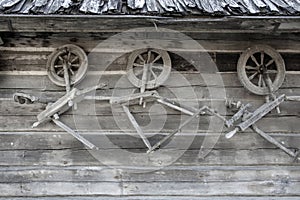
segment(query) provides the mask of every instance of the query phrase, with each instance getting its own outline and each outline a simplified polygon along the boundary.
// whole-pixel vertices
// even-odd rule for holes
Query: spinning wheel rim
[[[60,47],[55,50],[49,57],[47,63],[47,73],[50,80],[55,84],[59,86],[66,86],[65,80],[63,76],[63,65],[64,63],[68,65],[68,72],[70,76],[70,84],[73,85],[79,82],[85,77],[87,70],[88,65],[87,56],[85,52],[79,47],[75,45],[69,44]]]
[[[143,84],[141,79],[137,77],[141,74],[135,74],[134,69],[136,66],[142,68],[140,69],[142,70],[143,69],[143,65],[149,65],[150,71],[151,74],[154,79],[147,81],[147,83],[145,86],[146,89],[151,89],[159,87],[161,85],[168,79],[171,72],[171,60],[169,55],[166,51],[158,49],[140,49],[131,53],[128,60],[127,67],[127,76],[130,82],[135,86],[139,88],[141,88]],[[146,53],[148,56],[150,51],[150,56],[152,59],[154,54],[154,59],[150,60],[150,61],[146,59],[142,58],[145,60],[144,64],[139,63],[141,64],[136,63],[138,59],[142,60],[141,56]],[[153,70],[153,68],[157,68],[158,71],[160,67],[161,72],[158,76]],[[158,62],[162,62],[163,63],[158,63]],[[157,76],[156,78],[154,77]]]
[[[271,93],[265,82],[263,76],[267,74],[269,77],[269,74],[275,75],[271,81],[272,93],[278,90],[282,84],[284,80],[285,76],[285,66],[284,61],[280,54],[276,50],[269,46],[265,45],[256,45],[249,48],[243,52],[238,61],[237,69],[238,77],[243,86],[248,90],[253,93],[259,95],[267,95]],[[249,66],[249,62],[255,63]],[[256,79],[257,83],[254,82],[254,78]],[[275,68],[275,71],[270,68]]]

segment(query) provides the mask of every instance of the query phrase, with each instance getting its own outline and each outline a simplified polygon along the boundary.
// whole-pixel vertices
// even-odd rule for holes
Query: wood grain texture
[[[299,32],[299,18],[288,17],[284,18],[277,17],[272,18],[230,17],[226,17],[217,19],[211,18],[187,18],[177,19],[165,17],[152,17],[113,16],[100,17],[98,16],[65,16],[61,15],[47,16],[26,16],[20,17],[17,15],[8,15],[0,17],[0,31],[3,32],[7,31],[16,32],[95,32],[118,32],[127,30],[132,28],[151,27],[155,30],[154,22],[157,27],[190,32],[218,32],[222,29],[222,32],[249,33],[253,32],[270,33],[270,31],[279,32]],[[24,24],[28,24],[25,27]]]
[[[194,121],[159,150],[151,154],[146,154],[146,147],[137,135],[127,119],[123,111],[116,106],[112,107],[108,102],[93,102],[86,100],[78,104],[78,110],[70,110],[61,116],[61,120],[100,147],[99,152],[90,152],[77,140],[51,122],[47,122],[35,128],[30,128],[37,116],[46,106],[42,104],[22,105],[12,102],[12,97],[15,92],[27,92],[50,101],[54,101],[65,94],[64,88],[55,86],[47,77],[45,64],[50,53],[59,46],[68,43],[77,44],[89,53],[98,42],[102,42],[122,30],[143,25],[153,26],[153,21],[144,18],[127,20],[111,17],[105,19],[94,17],[83,18],[39,17],[35,16],[22,18],[12,16],[5,18],[0,16],[0,31],[7,31],[13,28],[13,32],[0,32],[4,44],[0,49],[0,200],[9,199],[16,200],[23,199],[32,200],[37,198],[47,200],[70,199],[75,200],[126,199],[161,199],[201,199],[221,200],[238,199],[254,200],[271,199],[297,200],[300,195],[299,163],[249,129],[228,140],[223,135],[233,129],[207,130],[212,117],[202,115],[199,122]],[[264,103],[264,97],[252,94],[240,85],[236,72],[236,63],[240,53],[251,44],[264,42],[276,48],[285,59],[287,70],[286,79],[277,94],[300,95],[299,62],[299,29],[292,24],[285,26],[290,21],[298,23],[297,19],[272,19],[258,21],[254,19],[229,19],[228,23],[210,19],[204,20],[196,19],[187,26],[187,20],[169,20],[165,18],[155,22],[159,29],[164,27],[182,31],[207,48],[200,53],[188,46],[189,40],[176,41],[177,35],[171,32],[166,34],[169,38],[161,41],[166,43],[170,53],[173,71],[163,87],[158,88],[159,94],[188,105],[198,107],[206,105],[212,106],[228,119],[236,112],[225,108],[225,97],[253,104],[252,111]],[[119,96],[130,94],[135,89],[126,77],[126,66],[129,55],[121,44],[107,46],[89,54],[89,70],[87,78],[76,86],[82,89],[94,79],[107,84],[106,90],[98,90],[96,95]],[[293,151],[300,146],[299,102],[285,102],[280,105],[281,114],[272,112],[258,122],[258,126]],[[181,118],[187,118],[177,111],[148,102],[145,108],[135,104],[129,107],[138,122],[143,128],[152,145],[164,136],[179,126]],[[137,38],[125,38],[122,42],[142,41],[145,36],[149,42],[160,34],[132,33]],[[199,150],[205,141],[217,141],[212,148],[205,146],[201,150],[211,152],[204,158],[199,159]],[[199,71],[179,55],[191,56],[195,65],[199,65]],[[269,33],[277,22],[282,23],[278,30],[281,34]],[[215,63],[218,70],[212,70],[208,67]],[[211,59],[200,59],[207,52]],[[74,26],[75,22],[81,26]]]

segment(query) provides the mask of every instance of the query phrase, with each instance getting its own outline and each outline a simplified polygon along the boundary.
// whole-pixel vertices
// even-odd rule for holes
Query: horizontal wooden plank
[[[298,41],[300,40],[299,35],[300,33],[285,32],[280,34],[270,33],[236,33],[220,32],[212,33],[214,32],[206,33],[188,32],[184,31],[184,32],[167,31],[167,30],[158,32],[158,31],[145,30],[143,31],[130,31],[122,33],[125,38],[131,38],[128,36],[133,36],[137,39],[147,38],[150,39],[158,39],[167,38],[172,40],[177,39],[182,35],[186,35],[185,39],[186,38],[191,38],[194,40],[205,40],[209,41],[220,40],[243,41],[250,40],[293,40]],[[2,32],[1,35],[2,37],[7,39],[7,41],[11,39],[16,39],[17,44],[25,38],[30,40],[37,40],[33,41],[33,45],[43,39],[44,43],[40,43],[40,47],[50,45],[51,41],[55,42],[62,41],[72,42],[93,41],[100,41],[105,40],[121,33],[117,32],[56,32],[50,31],[52,32]]]
[[[0,192],[2,197],[23,196],[23,197],[27,196],[57,196],[76,195],[80,196],[81,195],[121,195],[121,189],[118,183],[100,182],[96,183],[90,182],[92,183],[85,183],[79,182],[75,183],[57,182],[52,183],[46,182],[34,182],[30,183],[18,183],[10,184],[0,183]]]
[[[268,167],[258,166],[253,166],[249,167],[245,166],[183,166],[168,166],[161,169],[153,168],[144,168],[134,167],[125,169],[111,168],[108,166],[81,166],[59,167],[33,167],[0,167],[0,183],[12,183],[47,182],[100,182],[165,182],[193,182],[197,184],[200,182],[241,182],[264,181],[264,180],[275,181],[296,182],[300,180],[299,169],[295,166]]]
[[[41,182],[99,182],[121,182],[121,174],[120,170],[116,169],[109,168],[104,166],[102,167],[93,167],[83,166],[81,167],[70,167],[62,168],[54,167],[51,169],[35,168],[29,169],[25,167],[21,168],[6,168],[0,169],[0,183],[18,183]]]
[[[272,200],[298,200],[298,197],[286,196],[275,197],[273,196],[263,196],[259,197],[259,196],[254,197],[248,196],[225,196],[220,196],[216,197],[212,196],[208,197],[208,196],[204,197],[196,196],[170,196],[166,195],[162,196],[147,196],[140,195],[136,196],[130,196],[114,197],[102,196],[98,197],[92,196],[94,197],[82,196],[78,197],[74,196],[62,197],[39,197],[40,200],[166,200],[170,199],[179,200],[263,200],[267,198],[272,198]],[[13,200],[34,200],[37,198],[31,197],[11,197],[8,199]],[[1,198],[0,196],[0,200],[5,200],[8,198]]]
[[[221,194],[226,195],[260,195],[258,196],[267,195],[299,195],[299,182],[294,182],[286,183],[278,181],[256,181],[251,183],[239,182],[229,182],[225,184],[212,182],[205,183],[181,182],[167,183],[163,182],[159,183],[123,183],[122,189],[117,183],[97,183],[93,182],[89,183],[63,183],[59,182],[53,183],[40,183],[40,182],[8,184],[0,184],[0,189],[2,196],[37,196],[53,196],[72,195],[122,195],[120,194],[129,195],[161,195],[196,196],[219,195]],[[123,189],[123,191],[119,190]]]
[[[151,195],[167,195],[169,194],[181,196],[190,195],[199,195],[203,196],[214,195],[271,195],[299,195],[300,182],[294,182],[286,183],[269,181],[265,181],[254,181],[250,183],[248,182],[231,182],[221,183],[207,182],[195,184],[192,182],[186,182],[164,183],[165,182],[157,183],[124,183],[124,193],[127,195],[136,195],[140,194]]]
[[[208,63],[209,59],[207,57],[213,60],[220,72],[234,72],[236,71],[238,59],[240,55],[240,52],[236,53],[221,53],[211,52],[207,53],[179,52],[168,52],[172,61],[172,69],[176,71],[205,71],[204,65],[207,69],[207,66],[214,67],[214,63]],[[41,52],[35,47],[32,52],[16,52],[23,48],[10,48],[4,47],[1,50],[0,59],[1,66],[0,71],[46,71],[46,67],[47,59],[51,52]],[[98,53],[92,52],[94,53],[88,53],[89,71],[115,71],[122,70],[126,71],[129,53],[122,53],[122,54],[114,52],[109,53],[105,52]],[[282,56],[285,62],[286,70],[291,71],[299,71],[299,58],[297,57],[297,53],[281,53]],[[199,66],[197,70],[197,66]]]
[[[0,115],[5,116],[24,116],[37,115],[45,109],[46,105],[38,103],[34,104],[21,104],[14,102],[9,96],[8,99],[0,101]],[[125,112],[121,109],[113,109],[111,104],[107,101],[98,101],[94,102],[89,100],[85,100],[80,103],[78,109],[82,112],[78,112],[72,109],[64,113],[70,115],[74,114],[87,115],[96,115],[98,116],[105,115],[103,116],[112,115],[112,109],[114,113],[121,113]],[[179,100],[178,103],[184,106],[185,105],[196,108],[199,108],[203,106],[213,106],[218,108],[217,111],[222,115],[227,116],[231,116],[237,112],[237,109],[225,109],[226,100],[199,100]],[[167,114],[174,115],[178,115],[182,114],[182,113],[152,100],[152,101],[149,100],[144,108],[140,105],[131,105],[130,110],[133,114],[138,113],[150,113],[155,115],[162,114],[161,108],[165,110]],[[299,102],[286,101],[280,105],[280,109],[281,113],[279,115],[275,110],[268,114],[268,116],[296,116],[300,114],[300,109],[298,109]],[[265,103],[264,99],[256,100],[249,99],[247,102],[251,103],[252,107],[248,109],[252,111],[260,106]],[[54,96],[53,99],[49,97],[48,100],[53,100],[54,102]],[[156,109],[154,108],[160,106],[161,109]],[[59,99],[57,94],[55,99]],[[92,112],[92,109],[95,109],[95,112]]]
[[[101,149],[98,151],[91,151],[91,155],[88,150],[62,149],[60,150],[9,150],[1,151],[0,158],[0,166],[41,166],[45,165],[50,166],[71,166],[75,165],[86,166],[98,166],[102,164],[112,167],[122,168],[122,166],[133,167],[156,167],[159,169],[165,166],[192,166],[199,165],[203,166],[210,165],[261,165],[294,165],[298,167],[299,163],[293,163],[293,158],[290,157],[285,153],[277,149],[232,150],[216,150],[208,151],[209,154],[204,158],[199,159],[199,150],[162,149],[150,154],[146,154],[146,149],[137,149],[133,150],[119,149]]]
[[[241,84],[238,78],[237,73],[233,72],[215,73],[205,73],[183,72],[173,71],[168,79],[164,84],[165,87],[181,87],[194,86],[211,87],[215,86],[222,87],[241,87]],[[49,79],[45,72],[39,71],[26,71],[22,72],[6,71],[2,71],[0,74],[1,81],[0,83],[2,89],[14,89],[12,88],[24,89],[57,90],[64,90],[64,88],[55,86]],[[127,77],[126,71],[89,71],[87,77],[76,87],[84,87],[84,85],[98,84],[98,81],[107,84],[107,88],[130,88],[128,89],[135,88],[129,81]],[[300,74],[295,72],[287,72],[285,80],[281,87],[282,89],[289,88],[298,88],[300,83],[299,78]]]
[[[134,129],[124,113],[121,113],[114,116],[98,116],[98,117],[86,115],[65,115],[60,118],[61,121],[80,132],[91,131],[89,132],[115,131],[120,132],[120,130],[124,132],[132,132]],[[163,132],[169,132],[174,130],[190,116],[183,115],[155,115],[141,114],[134,114],[135,118],[145,132],[156,133],[158,131]],[[55,126],[52,122],[46,122],[35,128],[30,127],[37,120],[35,116],[13,116],[9,117],[5,116],[0,116],[2,127],[0,127],[0,132],[23,131],[62,131],[59,127]],[[267,132],[284,133],[299,133],[299,116],[284,116],[282,117],[266,117],[258,121],[257,124],[262,129]],[[180,131],[185,132],[189,132],[193,133],[198,132],[217,132],[208,128],[211,122],[221,123],[220,120],[209,116],[201,116],[199,120],[193,120]],[[222,124],[218,125],[222,128]],[[285,124],[280,122],[285,121]]]
[[[114,39],[100,40],[89,40],[89,38],[77,38],[76,42],[70,41],[73,38],[49,38],[51,39],[38,38],[32,41],[27,39],[27,38],[15,40],[14,38],[3,38],[4,46],[0,48],[0,51],[12,51],[47,52],[48,54],[56,49],[58,47],[70,43],[80,46],[87,52],[108,53],[120,53],[124,54],[143,47],[146,48],[146,44],[152,45],[157,48],[159,47],[171,52],[205,52],[228,53],[241,53],[249,47],[253,45],[261,44],[261,40],[244,41],[228,40],[194,40],[191,38],[181,38],[187,36],[179,36],[174,40],[167,38],[155,38],[151,39],[147,38],[141,39],[127,39],[125,34],[125,38],[121,35],[118,42]],[[264,44],[271,46],[281,53],[300,53],[299,45],[299,41],[295,40],[269,40],[264,40]],[[135,38],[135,35],[131,36]],[[154,45],[159,44],[160,46]]]
[[[124,196],[120,197],[116,196],[114,197],[102,196],[98,197],[92,196],[94,197],[82,196],[78,197],[74,196],[60,197],[39,197],[40,200],[166,200],[170,199],[179,200],[263,200],[267,198],[272,198],[272,200],[298,200],[298,197],[288,196],[282,196],[278,197],[272,196],[258,196],[254,197],[248,196],[217,196],[219,197],[209,196],[204,197],[198,196],[170,196],[166,195],[162,196],[147,196],[140,195],[136,196]],[[11,197],[8,199],[13,200],[34,200],[37,198],[31,197]],[[1,198],[0,196],[0,200],[5,200],[8,198]]]
[[[0,31],[29,32],[91,32],[109,32],[124,31],[132,28],[153,27],[153,31],[158,28],[159,30],[165,28],[173,30],[192,32],[218,32],[222,29],[222,32],[255,32],[270,33],[270,31],[281,32],[299,32],[299,29],[294,26],[287,26],[289,23],[298,24],[300,19],[296,17],[270,18],[239,18],[234,17],[212,18],[185,18],[179,19],[173,18],[138,16],[140,17],[123,15],[117,16],[67,16],[62,15],[50,16],[21,16],[5,15],[0,18],[1,25]],[[278,22],[282,26],[277,27]],[[23,25],[27,23],[27,27]],[[274,30],[276,26],[278,29]]]
[[[78,141],[66,132],[1,132],[0,137],[1,143],[0,150],[38,150],[45,149],[49,150],[64,149],[84,149],[84,146]],[[176,135],[172,142],[168,142],[168,145],[162,145],[163,148],[168,149],[184,149],[182,148],[199,150],[202,145],[205,138],[211,140],[217,141],[213,148],[216,149],[233,149],[237,150],[252,149],[261,149],[276,148],[273,144],[269,143],[258,135],[253,133],[248,133],[240,134],[230,139],[225,139],[224,134],[216,133],[211,133],[207,135],[205,133],[191,134],[183,134],[185,133]],[[96,144],[103,149],[114,149],[118,148],[133,149],[144,149],[145,145],[137,134],[136,135],[119,132],[113,132],[91,133],[86,132],[82,134],[88,139]],[[299,149],[300,133],[287,134],[269,134],[281,143],[290,148]],[[153,144],[162,138],[158,136],[153,137],[153,134],[145,133],[149,138],[149,142]]]

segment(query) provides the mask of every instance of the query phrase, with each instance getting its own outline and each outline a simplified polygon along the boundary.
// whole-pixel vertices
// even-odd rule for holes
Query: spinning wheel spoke
[[[261,87],[262,85],[262,74],[259,74],[258,86]]]
[[[154,73],[156,72],[152,72],[154,71],[150,69],[150,71],[152,75],[154,78],[155,79],[157,79],[158,78],[156,74]]]
[[[143,55],[138,55],[138,58],[145,63],[145,59],[141,56]]]
[[[80,67],[80,64],[73,64],[70,66],[75,67]]]
[[[254,56],[255,55],[251,55],[251,57],[252,61],[257,65],[255,66],[259,66],[260,65],[257,60]]]
[[[161,65],[152,65],[151,67],[154,69],[160,70],[164,70],[164,67]]]
[[[151,55],[151,50],[149,50],[147,56],[147,63],[150,63]]]
[[[55,65],[54,68],[62,68],[64,66],[62,65]]]
[[[68,61],[70,61],[71,53],[72,52],[68,51],[67,60]]]
[[[75,75],[75,73],[70,67],[69,69],[70,73],[73,75]]]
[[[271,65],[273,62],[274,64],[274,59],[270,60],[265,66],[267,67]]]
[[[144,67],[144,65],[143,64],[133,63],[133,66],[136,67]]]
[[[257,67],[253,67],[248,65],[244,67],[247,69],[250,70],[257,70]]]
[[[64,59],[60,56],[58,56],[59,60],[64,61]]]
[[[264,57],[265,55],[263,51],[261,53],[261,61],[260,65],[263,65],[264,63]]]
[[[63,75],[64,69],[59,69],[61,70],[57,71],[57,75]]]
[[[161,55],[159,55],[150,63],[152,64],[159,60],[161,57]]]
[[[74,56],[76,57],[74,58],[69,62],[72,64],[76,61],[79,61],[79,57],[78,56]]]
[[[249,75],[249,79],[250,81],[255,78],[258,74],[258,72],[256,72],[250,76]]]

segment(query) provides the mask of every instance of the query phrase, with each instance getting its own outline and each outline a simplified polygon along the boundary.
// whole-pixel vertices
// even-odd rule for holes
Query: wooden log
[[[137,182],[193,182],[196,184],[200,182],[234,182],[238,181],[245,182],[269,180],[275,181],[298,182],[299,180],[299,169],[295,166],[285,166],[268,168],[263,166],[183,166],[170,166],[160,169],[154,168],[145,168],[135,167],[124,169],[111,168],[108,166],[95,166],[91,167],[87,166],[73,166],[59,167],[51,166],[43,168],[31,166],[27,167],[20,167],[1,167],[0,170],[1,183],[11,183],[46,182],[75,182],[79,181],[84,182]]]
[[[228,87],[229,90],[232,87],[242,87],[236,72],[212,73],[213,74],[208,73],[188,72],[173,71],[168,80],[164,84],[165,87],[183,88],[188,86],[215,87]],[[7,88],[8,89],[18,88],[19,89],[33,89],[56,90],[54,91],[64,90],[64,88],[55,86],[49,79],[45,71],[0,71],[1,88],[3,89]],[[86,87],[85,84],[97,84],[98,81],[103,82],[107,84],[107,88],[113,88],[117,89],[120,88],[127,89],[135,88],[129,81],[127,78],[126,71],[90,71],[85,79],[79,84],[75,87],[81,88],[82,87]],[[297,88],[300,83],[299,78],[299,74],[296,72],[287,72],[286,77],[281,89],[290,89]]]
[[[66,182],[34,182],[30,183],[16,183],[10,184],[4,183],[0,183],[0,188],[1,196],[5,197],[12,196],[18,197],[17,196],[29,197],[36,196],[34,197],[45,196],[58,196],[56,195],[63,196],[69,195],[71,194],[76,196],[85,195],[121,195],[121,189],[119,183],[100,182],[93,182],[87,183],[79,182],[75,183],[75,182],[70,183]]]
[[[228,200],[232,199],[237,200],[262,200],[266,198],[267,197],[259,196],[253,197],[249,196],[245,196],[241,197],[237,196],[224,196],[212,197],[214,196],[209,197],[189,196],[170,196],[166,195],[162,196],[150,196],[139,195],[135,196],[131,196],[125,197],[127,196],[117,197],[115,196],[111,197],[107,196],[103,197],[103,196],[98,197],[92,196],[94,197],[88,196],[82,196],[78,197],[74,196],[62,197],[39,197],[39,199],[44,200],[122,200],[167,200],[169,199],[180,200]],[[273,200],[297,200],[298,197],[293,197],[285,196],[275,197],[271,196]],[[10,197],[11,200],[22,200],[20,199],[29,200],[34,200],[37,198],[33,197]],[[8,198],[1,198],[0,196],[0,200],[4,200]]]
[[[65,115],[60,118],[60,120],[67,124],[72,128],[82,132],[90,131],[95,132],[109,131],[116,132],[124,131],[125,132],[132,132],[133,128],[125,117],[125,115],[120,113],[120,115],[110,116],[100,116],[98,117],[86,115]],[[163,132],[169,132],[178,128],[179,124],[186,120],[188,116],[172,115],[173,116],[159,115],[151,115],[151,120],[148,114],[134,114],[136,119],[145,132],[153,133],[157,133],[157,131]],[[55,126],[52,122],[44,123],[36,128],[31,128],[32,124],[37,121],[36,116],[13,116],[9,117],[5,116],[0,116],[0,120],[3,125],[0,129],[0,132],[15,131],[62,131],[59,127]],[[260,120],[257,124],[261,129],[267,132],[282,133],[295,133],[299,132],[299,117],[291,116],[286,116],[284,117],[266,117]],[[209,129],[210,122],[214,122],[211,117],[206,117],[202,116],[199,121],[197,120],[192,121],[189,125],[182,129],[182,132],[192,133],[197,132],[204,133],[213,131]],[[219,124],[220,128],[223,127],[222,124]],[[283,121],[286,123],[281,123]]]
[[[61,168],[62,167],[47,167],[44,169],[40,167],[36,167],[20,167],[10,168],[12,167],[6,168],[4,167],[0,168],[0,175],[1,179],[0,183],[18,183],[41,182],[71,182],[69,183],[76,182],[91,182],[120,182],[122,177],[121,170],[116,169],[112,169],[104,166],[92,166],[94,167],[84,166],[78,167],[74,166]]]
[[[37,103],[33,105],[31,104],[21,104],[14,102],[11,98],[12,94],[7,96],[8,99],[0,101],[0,115],[5,116],[28,116],[37,115],[44,110],[46,105]],[[198,108],[205,106],[212,106],[222,108],[217,110],[222,115],[231,117],[233,115],[237,112],[237,109],[225,109],[226,100],[194,99],[196,100],[178,100],[179,104],[183,105],[187,105],[191,107]],[[98,101],[94,102],[90,100],[84,100],[79,104],[79,110],[84,111],[79,115],[93,115],[90,109],[94,108],[95,110],[94,115],[102,116],[112,115],[112,105],[107,101]],[[157,115],[162,113],[161,110],[153,109],[158,106],[162,106],[161,108],[165,110],[167,114],[174,115],[181,115],[182,113],[178,111],[158,103],[159,102],[148,101],[145,108],[139,105],[131,105],[130,110],[133,114],[142,113],[146,114],[150,112],[152,114]],[[282,113],[278,114],[275,110],[268,114],[268,116],[281,116],[299,116],[300,112],[300,109],[297,109],[300,102],[292,101],[287,101],[279,105]],[[260,106],[265,103],[264,99],[256,100],[249,99],[243,103],[249,102],[252,106],[249,110],[254,110]],[[76,114],[75,110],[71,109],[65,113],[68,115]],[[123,113],[122,109],[114,109],[114,113]],[[60,93],[55,93],[55,99],[59,98]]]
[[[270,33],[234,33],[224,32],[214,33],[212,32],[208,33],[186,32],[181,32],[163,31],[159,32],[155,30],[156,31],[136,31],[138,32],[131,31],[127,33],[122,33],[129,38],[128,36],[133,36],[137,39],[145,38],[152,39],[156,39],[167,38],[172,40],[177,39],[184,34],[188,37],[185,38],[191,38],[195,40],[205,40],[209,41],[220,40],[241,41],[254,40],[292,40],[299,41],[299,33],[289,33],[287,32],[279,34],[281,35]],[[98,41],[105,40],[120,33],[118,32],[85,32],[87,33],[79,32],[55,32],[51,31],[52,32],[5,32],[1,33],[2,37],[9,41],[10,39],[18,41],[23,41],[22,39],[26,38],[32,40],[39,40],[43,39],[45,41],[43,46],[47,45],[47,41],[62,41],[64,40],[69,42],[88,41]],[[37,41],[31,41],[34,42],[39,42]]]
[[[45,149],[49,150],[70,149],[85,149],[85,147],[78,141],[70,135],[65,132],[1,132],[1,143],[0,150],[38,150]],[[237,135],[229,140],[224,137],[224,134],[218,133],[210,133],[186,134],[182,133],[175,136],[172,141],[167,143],[169,145],[163,145],[163,149],[179,149],[183,147],[192,150],[199,150],[205,139],[212,139],[219,135],[219,138],[216,139],[217,143],[213,148],[218,149],[240,150],[247,149],[251,150],[254,149],[263,149],[276,148],[275,146],[265,140],[255,133],[245,133]],[[137,134],[117,132],[111,132],[93,133],[85,132],[81,134],[91,141],[95,141],[101,149],[113,149],[117,148],[134,149],[145,149],[145,146]],[[280,133],[276,134],[269,134],[281,143],[290,148],[299,148],[300,133]],[[163,136],[152,136],[154,134],[146,133],[152,144],[156,143]],[[107,139],[111,142],[112,143],[107,143]]]
[[[218,195],[222,194],[227,195],[257,195],[261,196],[266,195],[299,195],[299,182],[283,183],[279,181],[254,181],[252,182],[230,182],[225,184],[212,182],[205,183],[181,182],[167,183],[163,182],[159,183],[131,182],[125,183],[122,187],[117,184],[119,183],[101,183],[97,182],[83,183],[75,183],[57,182],[51,183],[44,182],[40,183],[36,182],[28,183],[0,184],[2,196],[23,196],[31,197],[65,195],[71,194],[79,196],[84,195],[163,195],[167,195],[165,194],[180,196],[197,196]],[[44,188],[41,191],[40,187]]]
[[[186,32],[218,32],[221,30],[224,32],[231,32],[240,33],[245,32],[250,33],[254,32],[257,33],[284,32],[299,32],[298,26],[299,22],[299,19],[290,17],[282,18],[278,17],[272,18],[250,18],[229,17],[204,19],[200,18],[191,18],[175,19],[164,17],[149,17],[145,16],[140,17],[124,16],[119,17],[117,16],[106,17],[98,16],[68,16],[64,15],[56,16],[24,16],[22,17],[10,15],[11,16],[2,16],[0,19],[0,31],[5,32],[11,31],[16,32],[115,32],[124,31],[132,28],[153,27],[153,31],[157,26],[160,29],[164,28]],[[281,24],[276,31],[275,29],[276,25],[273,24]],[[156,23],[156,27],[152,24]],[[290,26],[291,22],[294,26]],[[27,23],[27,27],[23,25]]]
[[[299,182],[284,183],[273,181],[254,181],[252,182],[233,182],[219,183],[207,182],[196,184],[192,182],[186,182],[166,183],[162,182],[158,183],[131,183],[124,183],[124,193],[127,195],[136,195],[140,194],[153,195],[165,195],[170,194],[179,196],[190,195],[220,195],[221,190],[223,195],[288,195],[286,194],[299,195]]]
[[[244,150],[217,150],[213,149],[204,159],[198,159],[199,150],[162,149],[151,154],[146,154],[146,149],[136,149],[131,151],[126,149],[100,149],[98,153],[93,151],[91,155],[88,150],[80,150],[62,149],[60,150],[6,150],[1,152],[0,159],[0,166],[71,166],[75,165],[76,166],[98,166],[102,163],[111,167],[123,168],[142,167],[147,169],[149,167],[159,169],[165,166],[192,166],[199,165],[204,166],[243,165],[258,165],[262,166],[271,165],[293,165],[298,166],[298,163],[293,163],[293,159],[283,152],[277,149],[266,149]]]
[[[3,38],[4,42],[4,47],[0,47],[0,51],[9,52],[15,51],[18,52],[39,52],[50,53],[58,47],[70,43],[81,46],[87,53],[91,52],[98,53],[118,53],[123,54],[139,48],[146,47],[145,44],[152,45],[152,47],[162,48],[165,50],[172,52],[187,52],[194,53],[205,52],[228,53],[240,53],[249,47],[256,44],[262,44],[261,40],[248,40],[240,41],[224,39],[222,40],[194,40],[191,38],[181,38],[186,36],[179,36],[173,39],[156,37],[152,39],[147,38],[127,39],[121,33],[118,39],[118,35],[117,35],[110,39],[104,40],[96,40],[93,38],[89,38],[82,36],[74,42],[73,38],[68,37],[62,38],[35,38],[34,40],[26,38]],[[276,40],[265,39],[263,43],[271,46],[281,53],[299,53],[299,41],[291,39],[291,40],[276,39]],[[136,37],[133,33],[131,37]]]

